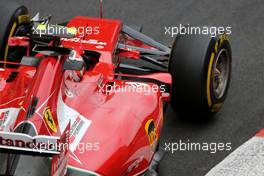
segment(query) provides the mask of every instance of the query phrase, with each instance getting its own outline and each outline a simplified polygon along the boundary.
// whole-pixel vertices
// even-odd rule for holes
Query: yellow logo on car
[[[50,129],[51,130],[56,133],[57,131],[57,127],[55,122],[50,108],[48,107],[47,107],[44,112],[44,118],[47,124]]]
[[[155,147],[156,144],[158,139],[157,131],[155,125],[154,121],[155,120],[151,119],[150,120],[149,119],[145,125],[145,130],[149,140],[149,144],[150,142],[151,147]]]

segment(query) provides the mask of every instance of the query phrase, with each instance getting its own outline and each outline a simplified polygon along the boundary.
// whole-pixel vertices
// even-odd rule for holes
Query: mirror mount
[[[100,0],[100,17],[102,20],[103,16],[103,0]]]

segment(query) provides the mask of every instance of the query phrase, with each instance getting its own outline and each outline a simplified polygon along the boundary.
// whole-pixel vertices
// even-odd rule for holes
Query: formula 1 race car
[[[0,8],[0,159],[0,174],[7,175],[103,175],[107,176],[130,175],[158,175],[158,165],[164,153],[159,146],[159,140],[164,119],[164,104],[170,103],[172,108],[182,117],[191,117],[195,119],[202,119],[210,117],[220,110],[226,97],[230,80],[231,68],[231,50],[227,35],[212,37],[208,35],[178,35],[171,48],[159,43],[137,30],[125,25],[119,20],[78,16],[64,23],[56,25],[50,24],[51,16],[41,18],[39,14],[30,18],[27,8],[11,1],[0,1]]]

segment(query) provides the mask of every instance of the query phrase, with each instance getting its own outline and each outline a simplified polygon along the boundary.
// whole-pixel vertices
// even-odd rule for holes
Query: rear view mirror
[[[66,70],[68,70],[81,71],[84,65],[84,61],[82,60],[76,60],[66,59],[66,60],[63,65],[63,69]]]
[[[64,63],[63,68],[64,70],[68,70],[81,71],[83,68],[85,64],[84,60],[83,60],[82,56],[81,56],[74,50],[72,50],[69,55],[69,56]]]

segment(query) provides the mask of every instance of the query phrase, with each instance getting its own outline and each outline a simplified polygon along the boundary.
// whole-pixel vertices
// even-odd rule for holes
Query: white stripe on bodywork
[[[48,102],[52,96],[53,96],[56,90],[54,90],[49,96],[38,108],[35,112],[39,112]],[[42,112],[40,112],[40,114],[44,113]],[[42,118],[42,115],[40,115],[41,116]],[[43,109],[43,111],[44,111],[44,110]]]
[[[87,119],[87,118],[83,116],[78,112],[67,105],[63,101],[61,93],[60,92],[58,99],[57,110],[57,114],[60,131],[64,131],[70,120],[71,126],[71,130],[73,130],[72,127],[75,121],[80,120],[84,123],[81,124],[83,124],[80,128],[77,135],[74,140],[75,141],[71,141],[70,148],[71,152],[74,152],[79,144],[81,140],[84,136],[87,130],[91,124],[91,121]]]
[[[258,137],[256,136],[249,140],[233,152],[221,162],[212,169],[205,175],[207,176],[263,176],[264,174],[264,137]]]

